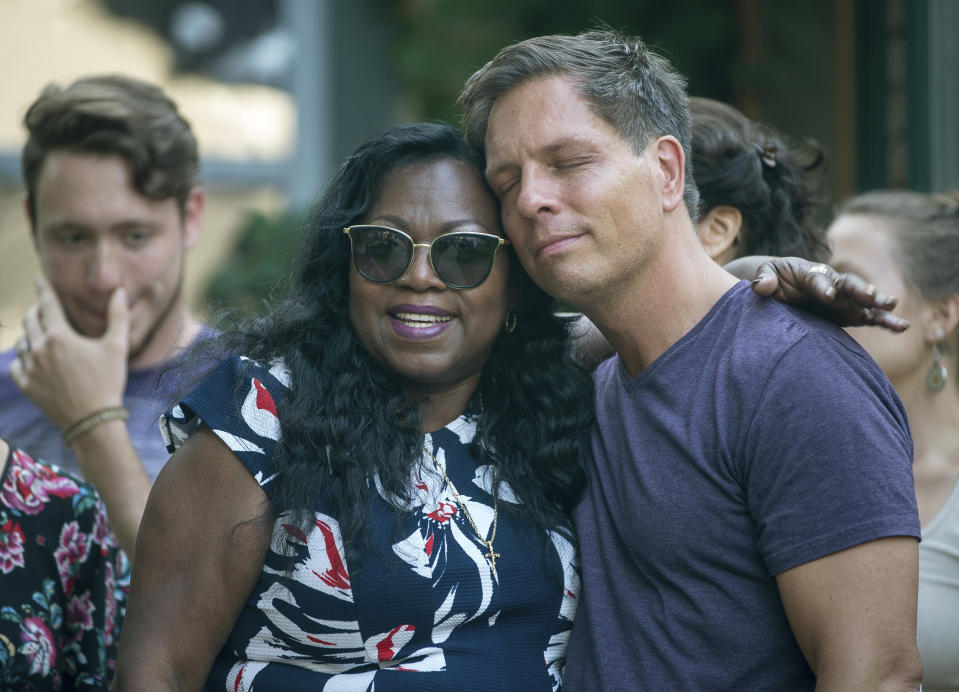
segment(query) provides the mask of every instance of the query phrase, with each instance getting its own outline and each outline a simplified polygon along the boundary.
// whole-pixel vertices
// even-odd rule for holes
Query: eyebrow
[[[473,226],[482,228],[485,232],[499,235],[499,228],[491,230],[483,223],[477,219],[473,218],[465,218],[461,219],[456,219],[445,222],[441,225],[443,233],[451,232],[463,226]],[[384,222],[406,232],[411,230],[409,221],[400,217],[388,214],[384,214],[374,217],[376,220]]]
[[[159,222],[152,220],[134,218],[118,222],[110,226],[111,230],[118,230],[120,231],[134,229],[152,229],[159,228],[162,224]]]
[[[568,149],[580,147],[590,148],[590,140],[584,138],[572,136],[566,136],[537,149],[535,153],[539,155],[548,155],[562,153]],[[486,174],[487,178],[494,176],[506,169],[512,168],[516,165],[508,161],[486,169]]]
[[[122,220],[110,225],[109,231],[122,231],[135,228],[146,228],[148,229],[157,228],[162,224],[151,219],[133,218]],[[63,220],[58,220],[43,226],[45,230],[53,232],[61,231],[65,230],[70,231],[88,231],[93,229],[87,224],[70,219]]]

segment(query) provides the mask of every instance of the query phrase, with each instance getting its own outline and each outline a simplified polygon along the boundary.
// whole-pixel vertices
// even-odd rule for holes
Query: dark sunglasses
[[[350,237],[353,263],[360,275],[372,282],[382,284],[392,283],[402,277],[412,265],[416,247],[428,247],[431,267],[439,279],[453,289],[466,289],[475,287],[484,282],[491,272],[496,252],[501,245],[509,244],[509,240],[496,235],[477,232],[452,232],[437,237],[430,243],[415,243],[409,235],[397,229],[376,225],[352,225],[342,230]]]

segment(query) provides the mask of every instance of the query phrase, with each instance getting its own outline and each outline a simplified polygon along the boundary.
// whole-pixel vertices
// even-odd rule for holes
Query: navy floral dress
[[[485,555],[486,551],[432,459],[426,453],[410,474],[413,501],[407,505],[400,532],[394,523],[396,498],[388,498],[377,482],[372,511],[373,547],[358,558],[361,565],[347,564],[337,520],[319,505],[314,513],[315,528],[306,536],[283,515],[275,522],[273,542],[258,580],[212,670],[206,687],[211,690],[449,690],[554,690],[560,688],[567,641],[580,589],[572,545],[556,532],[547,533],[503,510],[505,504],[520,502],[508,487],[500,483],[495,574]],[[203,421],[232,449],[270,496],[273,451],[280,432],[275,403],[288,391],[289,375],[280,363],[266,368],[240,357],[223,362],[160,425],[172,450]],[[425,436],[424,444],[444,466],[480,533],[487,536],[494,518],[490,465],[477,464],[467,448],[475,433],[475,422],[463,416],[442,429]],[[285,572],[279,549],[295,554],[292,572]],[[324,472],[326,463],[319,459],[316,472]]]
[[[129,584],[129,565],[108,526],[104,506],[93,487],[64,472],[33,459],[21,450],[11,449],[0,482],[0,690],[40,690],[107,689],[115,667],[116,647]]]

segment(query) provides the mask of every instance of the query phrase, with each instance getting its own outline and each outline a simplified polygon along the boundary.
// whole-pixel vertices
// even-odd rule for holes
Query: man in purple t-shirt
[[[596,371],[597,423],[585,461],[590,482],[575,515],[585,591],[570,642],[565,677],[567,689],[769,689],[916,690],[922,673],[915,633],[918,523],[911,477],[911,442],[902,408],[883,375],[856,344],[836,328],[755,295],[705,255],[692,225],[698,196],[685,167],[691,136],[684,81],[662,58],[648,51],[641,40],[605,31],[573,36],[544,36],[507,47],[468,81],[461,99],[467,138],[486,151],[488,181],[501,202],[504,227],[523,266],[547,292],[587,314],[618,352]],[[828,285],[834,272],[819,265],[802,281]]]
[[[99,490],[120,545],[132,559],[137,530],[153,478],[167,457],[155,425],[167,402],[156,403],[158,377],[177,352],[194,341],[203,329],[187,308],[182,290],[185,255],[200,237],[205,195],[197,183],[198,153],[194,135],[172,101],[157,87],[119,75],[82,78],[66,88],[48,85],[25,114],[28,137],[22,153],[26,213],[44,276],[37,280],[38,303],[23,318],[25,333],[15,349],[0,355],[0,434],[42,458],[80,473]]]

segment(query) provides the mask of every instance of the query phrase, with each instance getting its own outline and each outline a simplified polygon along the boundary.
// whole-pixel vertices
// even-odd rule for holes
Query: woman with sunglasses
[[[481,161],[454,128],[430,123],[392,127],[360,147],[340,169],[312,217],[286,304],[250,328],[217,340],[244,357],[227,359],[170,413],[163,426],[177,450],[155,483],[140,529],[133,591],[116,678],[116,689],[358,689],[549,689],[557,687],[579,587],[567,514],[585,481],[576,454],[592,416],[589,374],[570,357],[566,323],[520,268],[501,235],[497,206],[483,179]]]
[[[339,690],[400,689],[548,690],[560,687],[566,644],[580,590],[568,513],[586,482],[576,457],[593,415],[589,374],[570,357],[569,325],[517,263],[500,231],[497,205],[483,179],[482,162],[453,127],[415,123],[385,130],[360,147],[341,168],[313,214],[291,283],[291,299],[258,323],[219,338],[216,347],[244,355],[224,361],[164,419],[163,430],[175,453],[156,481],[141,524],[130,602],[120,649],[115,689]],[[790,265],[803,280],[809,265]]]

